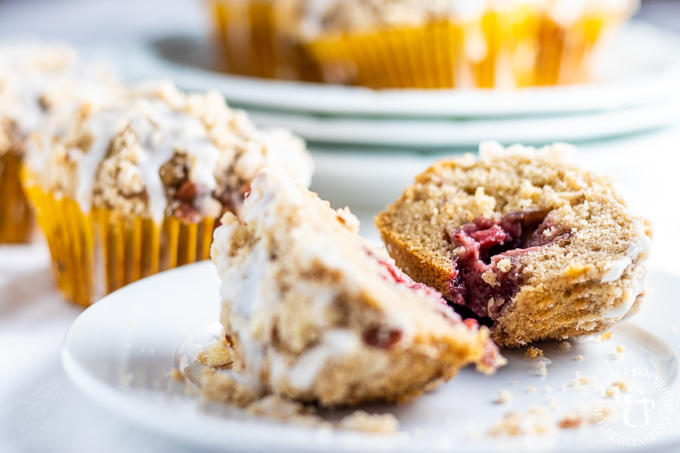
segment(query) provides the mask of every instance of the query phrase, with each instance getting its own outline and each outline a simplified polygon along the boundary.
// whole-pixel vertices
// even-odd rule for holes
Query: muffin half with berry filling
[[[405,401],[453,377],[462,366],[475,363],[479,371],[491,373],[504,363],[484,326],[480,328],[474,320],[464,322],[435,290],[414,282],[397,268],[389,257],[358,235],[358,220],[346,209],[335,211],[325,202],[280,171],[266,170],[255,179],[244,207],[244,223],[231,214],[226,214],[215,234],[212,256],[222,281],[220,292],[222,300],[221,322],[233,347],[233,369],[242,371],[253,398],[270,394],[325,406],[346,406],[374,400]],[[219,388],[229,388],[220,381],[231,379],[232,373],[216,373],[206,384],[206,393],[219,396]]]
[[[132,88],[108,104],[84,102],[79,109],[55,119],[44,132],[32,136],[24,183],[50,247],[59,287],[69,300],[85,305],[126,284],[162,270],[208,258],[214,226],[225,210],[240,215],[243,199],[253,177],[265,166],[279,167],[304,185],[310,184],[312,164],[302,140],[285,131],[258,130],[241,111],[230,109],[218,93],[184,95],[170,83],[152,82]]]
[[[644,298],[651,233],[649,223],[632,213],[607,180],[568,163],[564,156],[574,148],[558,144],[538,150],[517,146],[505,149],[496,143],[484,143],[480,148],[480,157],[477,161],[471,156],[439,162],[420,175],[398,200],[377,217],[376,223],[389,252],[399,266],[415,280],[435,287],[453,304],[466,306],[478,316],[492,320],[492,337],[501,346],[520,346],[537,340],[558,339],[601,332],[638,310]]]

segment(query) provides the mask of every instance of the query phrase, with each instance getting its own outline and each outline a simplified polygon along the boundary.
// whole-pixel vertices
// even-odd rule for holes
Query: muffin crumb
[[[525,356],[531,358],[543,357],[545,352],[541,349],[533,346],[531,346],[525,351]]]
[[[501,390],[498,394],[497,399],[494,401],[498,404],[505,404],[509,403],[513,400],[514,396],[512,392],[508,390]]]

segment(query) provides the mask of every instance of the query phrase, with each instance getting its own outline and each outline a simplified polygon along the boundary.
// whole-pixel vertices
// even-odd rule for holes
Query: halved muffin
[[[558,144],[538,150],[517,145],[506,149],[495,143],[484,143],[480,148],[480,158],[476,160],[470,156],[438,162],[419,176],[397,201],[376,218],[376,223],[389,252],[399,266],[415,280],[436,287],[451,303],[466,306],[479,316],[493,320],[492,337],[500,346],[519,346],[535,341],[598,333],[637,311],[645,295],[646,261],[650,247],[651,229],[647,221],[634,215],[608,181],[567,162],[563,156],[573,148]]]
[[[325,406],[345,406],[373,400],[404,401],[453,377],[461,367],[474,362],[480,371],[491,373],[504,362],[485,327],[479,327],[475,321],[464,321],[451,310],[438,292],[421,284],[415,283],[395,267],[392,260],[358,234],[358,220],[347,210],[336,210],[284,174],[267,169],[252,182],[252,190],[244,205],[244,223],[227,213],[215,234],[212,256],[222,280],[221,291],[222,304],[221,321],[234,351],[234,369],[243,370],[253,391],[258,395],[273,394]]]

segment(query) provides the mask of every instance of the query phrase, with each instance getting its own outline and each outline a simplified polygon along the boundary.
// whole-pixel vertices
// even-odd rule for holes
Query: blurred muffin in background
[[[219,53],[219,69],[233,74],[271,78],[312,81],[320,81],[320,75],[318,69],[294,36],[288,32],[288,22],[299,4],[299,0],[208,0],[210,11],[213,21],[215,39]]]
[[[229,108],[219,93],[185,95],[169,82],[150,82],[132,88],[109,104],[83,103],[77,111],[55,119],[44,132],[31,138],[24,176],[24,186],[49,245],[59,288],[67,299],[87,306],[104,295],[124,285],[166,269],[208,258],[213,230],[222,214],[227,211],[240,215],[242,203],[252,178],[265,166],[279,167],[306,186],[310,183],[313,164],[302,140],[283,130],[258,130],[243,112]]]
[[[75,51],[66,45],[59,43],[33,41],[0,43],[0,243],[16,243],[28,241],[32,233],[32,215],[20,185],[19,170],[29,135],[42,126],[55,111],[71,105],[78,97],[98,91],[98,85],[115,85],[115,78],[105,68],[81,63]]]
[[[504,88],[575,83],[586,80],[594,52],[605,37],[630,17],[637,7],[638,0],[212,0],[214,16],[218,19],[221,43],[228,62],[226,70],[235,73],[287,78],[292,75],[313,80],[317,75],[309,64],[300,65],[296,55],[317,64],[324,82],[362,85],[375,88]]]
[[[513,74],[517,86],[535,86],[576,83],[588,81],[590,69],[600,47],[612,37],[620,26],[630,18],[639,6],[639,0],[538,0],[534,8],[527,8],[512,35],[512,48]]]
[[[630,17],[636,8],[637,0],[341,0],[322,2],[315,0],[300,0],[306,3],[298,24],[300,38],[319,63],[326,81],[337,83],[352,83],[378,88],[452,88],[457,87],[502,88],[570,83],[586,80],[591,56],[595,48],[610,31]]]

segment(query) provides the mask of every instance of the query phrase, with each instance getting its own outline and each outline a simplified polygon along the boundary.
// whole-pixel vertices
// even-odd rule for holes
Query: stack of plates
[[[480,141],[492,139],[505,143],[543,144],[556,141],[587,142],[634,134],[674,124],[680,117],[680,41],[677,36],[642,23],[633,23],[628,26],[599,61],[596,80],[588,84],[558,87],[543,87],[511,91],[491,90],[372,90],[364,88],[257,79],[225,75],[211,70],[214,60],[205,36],[165,36],[125,50],[122,66],[129,78],[169,77],[186,90],[217,89],[224,93],[232,106],[245,108],[259,125],[287,127],[309,141],[317,161],[316,189],[334,201],[373,204],[393,195],[418,172],[444,153],[474,150]],[[381,192],[369,200],[366,196],[367,180],[372,180],[372,188],[381,187]]]

